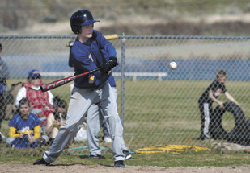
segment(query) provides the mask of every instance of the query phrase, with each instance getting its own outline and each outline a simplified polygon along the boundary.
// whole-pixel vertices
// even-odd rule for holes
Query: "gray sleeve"
[[[9,71],[6,63],[2,60],[0,60],[0,78],[3,79],[8,79],[9,77]]]

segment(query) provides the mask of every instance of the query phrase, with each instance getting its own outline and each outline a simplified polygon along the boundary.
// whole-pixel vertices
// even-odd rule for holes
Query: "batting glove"
[[[107,63],[100,66],[100,71],[103,73],[108,73],[111,69],[110,65],[111,66],[109,63]]]
[[[110,62],[109,60],[110,64],[110,67],[113,68],[117,66],[118,65],[117,60],[117,58],[112,56],[109,58]]]

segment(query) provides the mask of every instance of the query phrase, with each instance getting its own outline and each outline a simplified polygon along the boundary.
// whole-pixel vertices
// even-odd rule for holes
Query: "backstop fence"
[[[250,116],[249,99],[250,61],[250,36],[221,36],[153,35],[123,35],[106,36],[117,50],[118,66],[112,70],[117,84],[118,96],[118,109],[124,128],[124,138],[127,146],[132,150],[150,146],[174,144],[181,144],[184,140],[189,138],[190,142],[209,147],[211,140],[218,140],[234,142],[243,145],[249,145],[248,139],[248,120]],[[6,63],[8,76],[5,85],[3,80],[1,87],[2,97],[1,101],[2,133],[1,154],[6,154],[5,142],[9,135],[9,129],[8,125],[16,110],[15,104],[17,95],[23,83],[27,83],[28,72],[35,69],[40,72],[43,82],[47,83],[73,74],[73,69],[68,66],[69,54],[69,49],[66,45],[77,37],[68,35],[0,35],[0,42],[3,46],[1,58]],[[207,113],[204,118],[206,129],[211,138],[210,140],[196,140],[201,134],[201,115],[198,104],[198,100],[202,94],[216,78],[218,70],[225,70],[227,74],[226,89],[239,104],[240,106],[233,104],[222,92],[218,100],[227,102],[223,110],[219,108],[214,102],[209,116]],[[57,96],[69,103],[71,82],[51,91],[54,97]],[[175,61],[178,69],[172,70],[167,66],[171,61]],[[72,142],[70,147],[86,145],[86,141],[82,142]],[[105,146],[109,145],[101,140],[100,145]],[[219,95],[222,91],[216,91],[215,96]],[[101,129],[100,138],[103,133]]]

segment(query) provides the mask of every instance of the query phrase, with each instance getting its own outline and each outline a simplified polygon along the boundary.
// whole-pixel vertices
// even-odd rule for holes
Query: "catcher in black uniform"
[[[203,140],[210,139],[209,131],[210,121],[210,117],[212,113],[212,106],[213,102],[214,102],[220,106],[220,108],[224,109],[223,102],[218,100],[218,96],[222,93],[227,97],[227,99],[233,102],[237,105],[239,105],[239,103],[228,93],[226,88],[225,83],[227,79],[227,72],[223,70],[219,70],[217,73],[216,78],[202,94],[199,99],[198,102],[199,107],[201,114],[201,134],[199,138],[196,139]]]

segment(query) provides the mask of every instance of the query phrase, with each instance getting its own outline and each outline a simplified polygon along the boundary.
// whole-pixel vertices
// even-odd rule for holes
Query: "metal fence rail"
[[[250,36],[211,36],[179,35],[127,35],[123,34],[106,36],[117,50],[118,59],[119,65],[113,69],[114,75],[117,83],[118,95],[118,109],[124,128],[124,137],[127,145],[132,149],[136,149],[148,146],[164,144],[179,144],[186,138],[197,138],[200,134],[201,119],[197,101],[201,95],[214,79],[218,70],[223,69],[227,71],[228,79],[226,83],[227,91],[240,103],[240,107],[244,114],[245,121],[250,118],[249,97],[249,85],[250,75],[249,71],[250,49]],[[41,72],[43,82],[50,82],[63,76],[73,75],[73,69],[68,67],[69,48],[65,46],[77,37],[73,35],[0,35],[0,41],[3,45],[2,58],[6,63],[11,76],[7,81],[7,85],[11,90],[11,85],[20,82],[27,82],[28,71],[35,69]],[[223,116],[222,123],[223,128],[228,132],[235,128],[234,115],[227,111]],[[12,100],[6,102],[7,108],[2,110],[3,115],[9,118],[14,114],[10,111],[14,108],[14,103],[17,92],[21,85],[12,90]],[[68,102],[70,96],[69,89],[71,83],[51,91],[54,96],[59,96]],[[8,124],[10,119],[4,119],[1,131],[8,138]],[[177,70],[171,70],[167,65],[172,61],[177,62]],[[228,100],[223,95],[218,98],[226,102]],[[6,151],[0,150],[0,155],[4,153]],[[214,104],[213,109],[218,105]],[[107,145],[101,142],[100,145]],[[200,145],[207,145],[205,142]],[[162,82],[157,82],[158,78]]]

